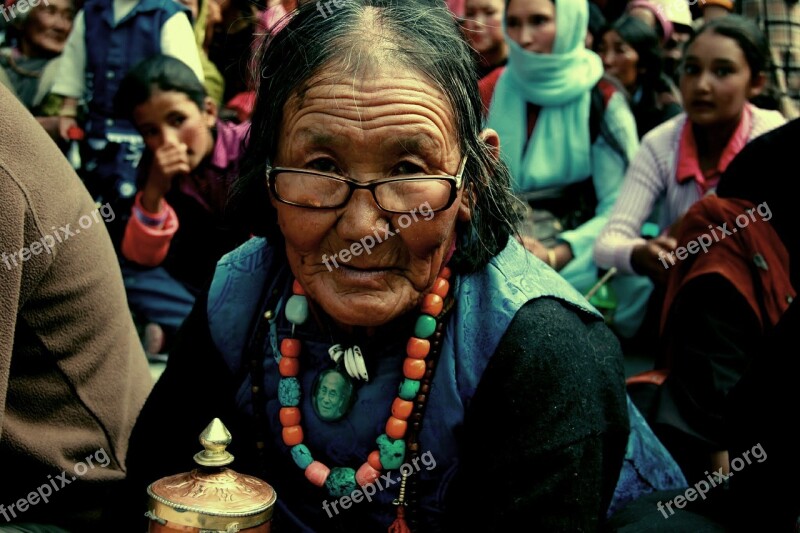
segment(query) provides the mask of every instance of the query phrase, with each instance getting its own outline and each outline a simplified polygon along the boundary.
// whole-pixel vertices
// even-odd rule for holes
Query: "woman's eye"
[[[169,121],[170,125],[174,127],[178,127],[184,123],[186,119],[186,117],[182,115],[174,115],[170,117]]]
[[[689,74],[691,75],[696,74],[699,72],[699,68],[695,65],[684,65],[683,70],[685,74]]]
[[[395,167],[394,172],[395,175],[410,175],[425,174],[425,172],[420,166],[410,162],[402,162]]]
[[[716,68],[714,72],[717,77],[725,77],[733,73],[732,69],[725,67],[721,67],[723,68]]]
[[[335,162],[329,159],[315,159],[306,165],[306,168],[317,171],[322,172],[337,174],[341,174],[340,170],[337,166]]]
[[[518,18],[514,17],[510,17],[507,21],[507,27],[510,28],[517,28],[520,26],[520,22]]]
[[[532,24],[536,26],[542,25],[548,23],[550,19],[547,17],[539,15],[532,17]]]

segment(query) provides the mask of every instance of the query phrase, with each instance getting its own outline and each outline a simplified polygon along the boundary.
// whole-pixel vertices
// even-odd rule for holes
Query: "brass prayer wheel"
[[[215,418],[199,436],[204,449],[193,456],[199,467],[189,472],[162,478],[149,485],[147,490],[149,498],[147,515],[150,519],[149,533],[183,532],[269,533],[274,506],[277,498],[275,491],[269,484],[252,476],[240,474],[227,467],[233,460],[233,455],[225,450],[231,441],[231,435],[219,419]]]

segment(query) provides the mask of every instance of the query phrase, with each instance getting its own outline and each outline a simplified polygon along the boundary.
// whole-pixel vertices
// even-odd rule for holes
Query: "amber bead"
[[[425,362],[422,360],[410,358],[406,358],[404,361],[403,368],[404,376],[409,379],[419,380],[423,377],[426,369]]]
[[[424,359],[430,351],[430,341],[424,339],[420,339],[416,337],[410,337],[407,346],[407,353],[408,357],[416,359]]]
[[[442,311],[443,307],[443,300],[441,296],[437,294],[430,293],[425,296],[422,303],[420,310],[423,313],[428,314],[435,317],[439,315]]]
[[[446,279],[439,277],[434,282],[433,286],[429,292],[439,296],[443,299],[446,297],[449,290],[449,283]]]
[[[407,428],[408,423],[404,420],[401,420],[393,416],[390,416],[387,421],[385,429],[388,437],[399,440],[404,438]]]
[[[281,376],[286,377],[294,377],[298,375],[300,367],[299,359],[296,357],[286,356],[282,357],[279,363],[279,371]]]
[[[295,358],[299,356],[301,349],[301,344],[300,340],[291,338],[286,338],[281,341],[280,351],[282,356],[287,357],[293,357]]]
[[[289,447],[294,446],[303,442],[303,436],[304,438],[302,427],[299,425],[293,425],[295,426],[284,427],[282,430],[282,436],[284,444]]]
[[[279,416],[280,422],[283,427],[299,426],[301,419],[301,413],[298,407],[282,407],[279,412]]]
[[[413,402],[401,399],[402,398],[395,398],[391,410],[393,416],[401,420],[407,420],[411,414],[413,409]]]

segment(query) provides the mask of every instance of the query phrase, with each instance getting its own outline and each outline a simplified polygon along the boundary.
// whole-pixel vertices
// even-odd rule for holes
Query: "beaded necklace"
[[[429,390],[433,365],[425,362],[431,351],[431,338],[435,336],[437,350],[442,329],[436,318],[442,313],[449,288],[450,268],[444,267],[420,305],[421,313],[416,322],[413,336],[408,340],[403,368],[404,379],[394,400],[384,433],[377,438],[378,449],[371,453],[357,471],[349,467],[329,467],[314,459],[308,447],[303,444],[304,437],[300,411],[301,389],[299,381],[301,342],[294,337],[294,327],[303,324],[308,317],[308,303],[303,289],[297,280],[293,280],[292,295],[288,300],[285,309],[287,320],[293,324],[292,336],[281,340],[280,349],[278,398],[281,406],[279,416],[282,427],[282,441],[290,449],[292,458],[296,465],[303,470],[306,478],[315,486],[325,487],[331,496],[337,498],[348,495],[358,488],[375,482],[380,476],[382,470],[392,470],[400,468],[406,455],[405,438],[409,429],[408,422],[417,401],[417,410],[410,433],[416,438],[420,428],[421,415]],[[405,476],[402,477],[400,497],[395,503],[398,517],[391,529],[407,531],[405,523]],[[412,452],[418,452],[418,443],[414,442]],[[421,387],[422,378],[427,382]]]

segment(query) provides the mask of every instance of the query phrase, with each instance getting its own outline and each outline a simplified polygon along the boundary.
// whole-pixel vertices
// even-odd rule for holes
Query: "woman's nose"
[[[339,220],[338,231],[340,238],[349,242],[355,242],[368,235],[372,235],[377,230],[388,229],[390,219],[388,214],[381,210],[369,190],[361,189],[354,191],[349,201],[342,209],[344,210]]]
[[[527,24],[523,24],[521,28],[520,34],[521,46],[525,47],[532,44],[535,31],[531,26]]]

